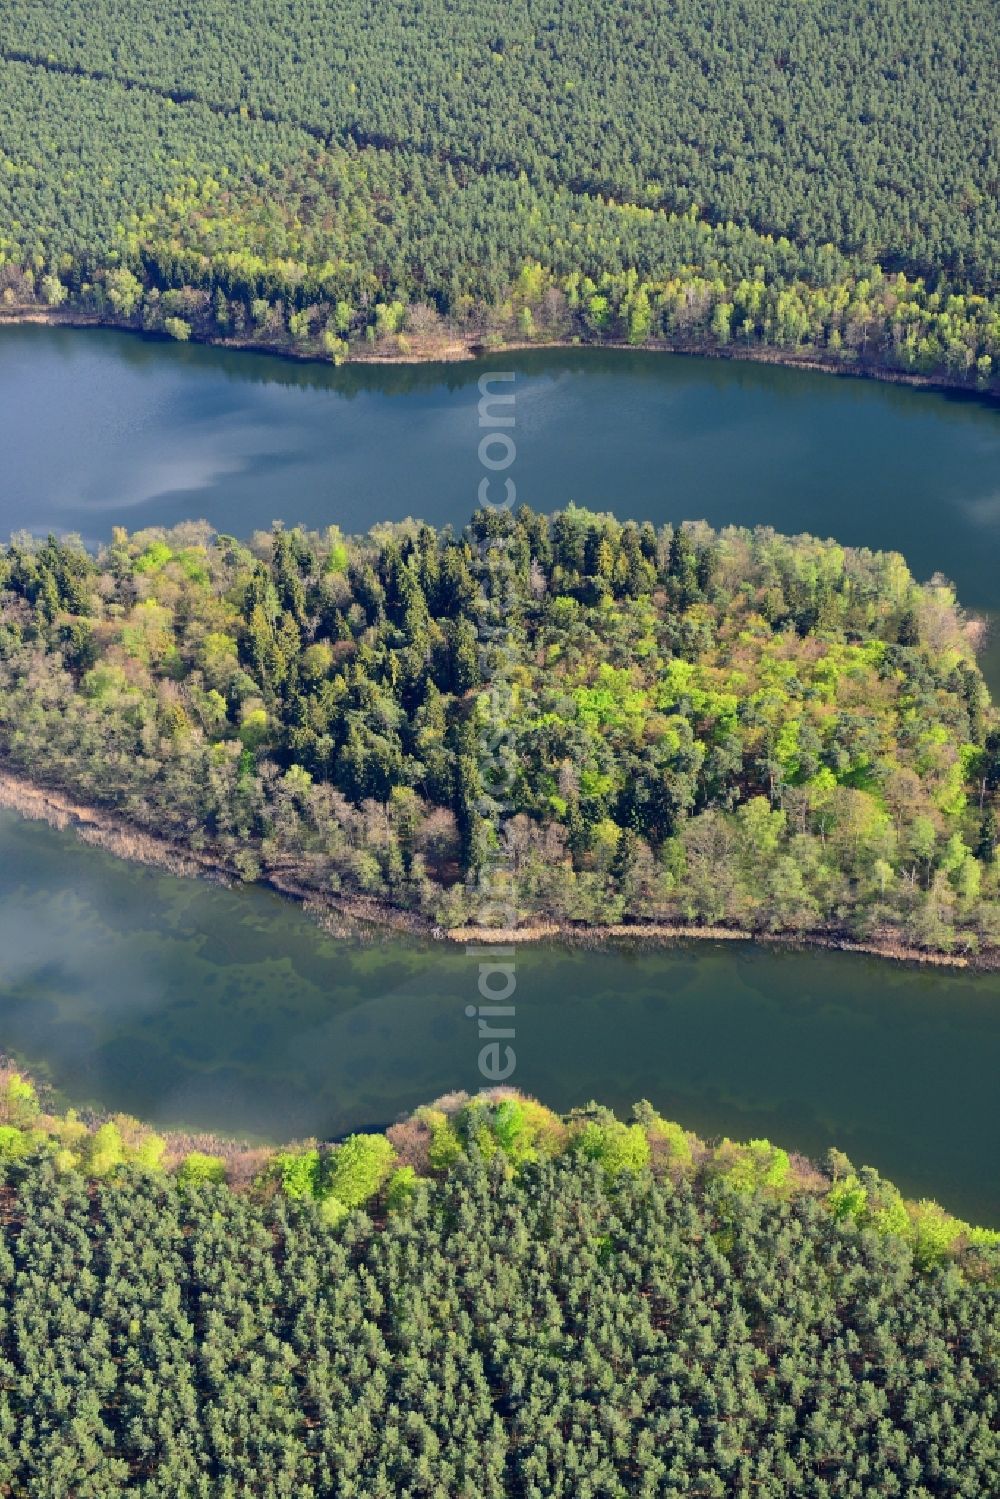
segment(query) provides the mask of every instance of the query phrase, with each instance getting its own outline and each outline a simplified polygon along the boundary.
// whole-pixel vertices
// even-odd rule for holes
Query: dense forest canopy
[[[8,1071],[1,1075],[0,1140],[0,1480],[10,1494],[108,1499],[127,1492],[165,1499],[223,1495],[369,1499],[610,1499],[671,1494],[870,1499],[870,1495],[980,1499],[992,1492],[1000,1459],[998,1306],[1000,1235],[957,1222],[933,1203],[906,1203],[891,1184],[833,1150],[822,1171],[764,1140],[709,1146],[641,1103],[627,1124],[594,1104],[561,1118],[534,1101],[505,1092],[444,1098],[380,1135],[354,1135],[338,1146],[302,1146],[255,1156],[222,1156],[187,1150],[122,1117],[89,1127],[72,1116],[41,1115],[32,1086]]]
[[[1000,787],[1000,727],[973,653],[974,634],[943,579],[918,586],[901,557],[771,531],[637,524],[573,508],[552,516],[480,510],[460,535],[408,521],[356,538],[277,527],[244,543],[198,524],[130,536],[122,530],[95,556],[72,540],[17,538],[0,554],[0,744],[6,763],[215,859],[245,878],[284,875],[315,894],[374,897],[451,927],[484,915],[483,873],[497,869],[517,921],[718,923],[763,931],[849,935],[937,950],[995,948],[1000,941],[997,798]]]
[[[936,0],[902,0],[875,8],[852,0],[723,6],[711,0],[593,5],[575,0],[521,0],[516,4],[398,0],[390,6],[363,0],[286,0],[281,4],[202,0],[151,19],[141,0],[25,2],[3,14],[0,45],[7,56],[22,55],[219,107],[273,118],[335,142],[384,140],[427,154],[616,200],[683,211],[695,205],[713,222],[732,222],[931,275],[942,269],[968,277],[980,290],[998,290],[1000,119],[995,87],[1000,61],[994,10],[985,0],[963,0],[944,9]]]
[[[594,1103],[563,1117],[509,1091],[441,1099],[381,1133],[259,1149],[153,1133],[134,1119],[48,1114],[23,1076],[0,1068],[0,1491],[13,1496],[409,1499],[629,1499],[634,1496],[983,1499],[1000,1472],[1000,1233],[966,1224],[832,1151],[822,1169],[765,1140],[705,1143],[640,1102],[626,1123]],[[572,508],[553,516],[480,510],[460,533],[408,521],[354,537],[287,527],[241,540],[197,523],[127,534],[90,553],[74,538],[16,536],[0,552],[0,761],[235,875],[452,928],[475,922],[696,925],[965,954],[1000,952],[1000,722],[975,661],[976,634],[943,578],[916,583],[901,557],[763,530],[638,524]],[[1000,387],[1000,35],[990,0],[782,0],[726,6],[715,0],[490,0],[197,0],[156,14],[138,0],[28,0],[0,9],[0,315],[59,309],[173,336],[231,339],[335,360],[558,339],[762,351]]]
[[[692,345],[812,349],[835,361],[876,362],[990,385],[1000,363],[1000,103],[1000,47],[989,0],[906,0],[873,8],[855,0],[728,7],[711,0],[583,6],[576,0],[520,0],[516,6],[288,0],[280,6],[207,0],[152,18],[136,0],[51,5],[31,0],[0,15],[0,254],[10,300],[74,301],[105,316],[184,336],[235,337],[340,358],[367,339],[389,354],[448,330],[467,339],[610,338]]]

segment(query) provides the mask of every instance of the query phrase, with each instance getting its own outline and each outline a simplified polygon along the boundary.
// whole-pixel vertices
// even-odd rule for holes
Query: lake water
[[[544,351],[504,355],[491,364],[332,367],[156,340],[121,333],[26,326],[0,329],[0,536],[14,528],[76,530],[91,540],[105,539],[116,522],[134,528],[200,517],[238,536],[278,519],[362,531],[378,520],[417,516],[435,525],[467,521],[483,471],[478,461],[477,381],[485,368],[515,372],[518,499],[548,511],[570,502],[654,521],[703,518],[714,524],[762,524],[905,553],[919,578],[939,569],[959,584],[964,602],[981,607],[1000,597],[1000,407],[983,400],[747,363],[614,350]]]
[[[366,947],[326,937],[293,906],[260,890],[230,891],[126,866],[62,833],[0,815],[0,1044],[51,1081],[67,1101],[125,1109],[152,1120],[279,1138],[377,1125],[448,1088],[477,1086],[475,1033],[464,1007],[476,999],[476,963],[459,951],[389,938]],[[518,954],[517,1083],[560,1109],[595,1097],[624,1109],[642,1095],[701,1133],[767,1136],[814,1155],[835,1144],[918,1194],[929,1194],[982,1221],[1000,1223],[998,1068],[1000,1064],[1000,980],[956,972],[920,971],[842,955],[695,943],[661,951],[526,949]],[[472,509],[478,479],[477,366],[328,369],[94,331],[0,329],[0,530],[75,530],[95,542],[119,522],[135,527],[198,517],[240,535],[279,518],[357,529],[410,514],[461,525]],[[1000,409],[977,401],[773,368],[662,356],[587,351],[506,356],[497,367],[516,370],[516,476],[522,500],[548,510],[571,500],[639,517],[767,524],[905,552],[918,577],[944,570],[969,605],[999,611]]]
[[[45,826],[0,812],[0,1038],[72,1102],[124,1109],[161,1125],[184,1124],[278,1139],[376,1126],[452,1087],[479,1087],[476,1032],[464,1008],[476,1001],[477,961],[447,944],[383,938],[368,946],[327,937],[294,904],[260,889],[231,890],[128,865]],[[933,1194],[978,1219],[1000,1223],[1000,1125],[995,1100],[1000,1051],[1000,996],[995,978],[941,970],[914,970],[851,955],[758,948],[736,943],[690,943],[669,949],[591,951],[545,946],[517,952],[516,1083],[560,1109],[596,1098],[623,1109],[642,1096],[700,1133],[763,1136],[817,1156],[834,1144],[918,1194]]]

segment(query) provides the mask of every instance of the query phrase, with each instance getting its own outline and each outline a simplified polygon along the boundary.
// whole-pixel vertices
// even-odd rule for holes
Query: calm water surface
[[[190,1124],[277,1138],[378,1125],[446,1088],[477,1086],[476,1041],[464,1008],[475,996],[475,969],[461,952],[394,940],[363,947],[325,937],[295,908],[261,891],[228,891],[129,867],[50,829],[0,816],[0,1044],[50,1079],[68,1101],[126,1109],[163,1124]],[[816,1155],[834,1143],[918,1193],[929,1193],[982,1220],[1000,1223],[998,1068],[1000,1061],[1000,985],[995,978],[910,970],[843,956],[697,944],[667,951],[578,953],[543,947],[518,954],[518,1083],[560,1108],[596,1097],[623,1108],[642,1095],[702,1133],[762,1134]],[[100,332],[17,328],[0,330],[0,530],[74,530],[96,542],[118,521],[136,527],[199,517],[239,535],[279,518],[354,530],[408,515],[461,525],[472,511],[478,479],[477,366],[328,369]],[[574,501],[642,518],[766,524],[904,552],[919,577],[945,571],[969,606],[1000,611],[1000,410],[986,403],[772,368],[652,355],[592,352],[503,356],[502,367],[516,369],[519,498],[542,509]],[[1000,685],[1000,649],[986,666]]]
[[[4,1044],[70,1101],[123,1109],[163,1125],[191,1125],[278,1139],[376,1126],[452,1087],[478,1087],[476,1031],[464,1008],[476,999],[476,965],[461,949],[389,938],[367,946],[326,937],[296,906],[260,890],[230,890],[130,866],[48,828],[0,815],[0,1034]],[[640,952],[528,947],[517,954],[517,1083],[560,1109],[596,1098],[623,1109],[642,1096],[703,1134],[762,1135],[817,1156],[833,1143],[919,1194],[932,1194],[981,1220],[1000,1223],[1000,1121],[995,1102],[1000,1050],[1000,996],[995,978],[943,971],[917,971],[844,955],[757,949],[723,942]]]
[[[0,329],[0,535],[14,528],[79,530],[88,540],[106,538],[115,522],[135,527],[201,517],[239,536],[276,519],[364,531],[376,520],[418,516],[434,524],[465,523],[474,505],[479,478],[476,381],[486,365],[331,367],[140,338],[120,333],[25,326]],[[956,581],[969,605],[1000,604],[1000,407],[984,401],[782,368],[639,352],[584,350],[507,354],[494,367],[516,370],[516,477],[520,500],[547,511],[571,501],[653,521],[704,518],[714,525],[767,523],[787,533],[806,530],[847,543],[902,550],[920,578],[938,569]]]

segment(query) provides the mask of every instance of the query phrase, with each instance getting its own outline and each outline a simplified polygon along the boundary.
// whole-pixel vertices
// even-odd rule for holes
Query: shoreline
[[[940,373],[930,374],[908,371],[875,361],[841,362],[815,349],[797,351],[762,345],[751,347],[707,345],[662,339],[639,344],[609,339],[512,340],[490,348],[472,336],[443,336],[407,353],[351,352],[339,367],[316,351],[296,349],[288,345],[249,339],[207,337],[192,333],[189,345],[274,357],[333,370],[361,366],[396,366],[469,363],[520,352],[606,350],[706,358],[736,363],[769,365],[963,396],[1000,406],[1000,387],[995,382],[986,388]],[[27,325],[104,328],[159,342],[174,343],[167,333],[146,331],[129,320],[110,320],[84,310],[20,305],[0,307],[0,327]]]
[[[686,941],[743,942],[766,948],[813,949],[850,953],[922,967],[937,967],[978,972],[1000,972],[1000,947],[970,954],[946,953],[908,947],[894,938],[864,942],[836,933],[793,934],[760,932],[737,928],[660,922],[603,924],[584,926],[535,920],[515,928],[491,928],[473,924],[444,929],[419,914],[364,895],[332,897],[300,883],[277,867],[251,883],[295,901],[333,937],[347,937],[375,928],[458,946],[508,946],[551,942],[597,948],[621,942],[658,947]],[[44,822],[60,831],[72,830],[81,841],[104,850],[118,858],[186,878],[201,877],[228,887],[246,884],[221,855],[185,849],[167,839],[138,828],[120,814],[80,802],[61,789],[41,785],[0,764],[0,810],[12,810],[26,820]]]

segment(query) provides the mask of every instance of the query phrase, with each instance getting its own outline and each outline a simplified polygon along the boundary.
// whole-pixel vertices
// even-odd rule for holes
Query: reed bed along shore
[[[991,949],[973,954],[931,952],[903,945],[887,936],[863,942],[835,933],[792,934],[761,932],[718,926],[654,922],[581,925],[531,920],[515,927],[490,927],[472,924],[447,929],[420,915],[372,897],[331,895],[299,883],[288,867],[266,871],[259,883],[301,904],[305,912],[334,937],[371,938],[381,930],[454,944],[506,946],[550,941],[594,948],[626,941],[658,946],[687,941],[744,942],[787,947],[812,947],[889,959],[923,966],[1000,971],[1000,950]],[[238,872],[219,855],[186,849],[135,826],[116,813],[80,802],[58,788],[43,787],[12,771],[0,768],[0,807],[76,834],[82,841],[125,859],[184,877],[198,876],[228,885],[241,882]]]

